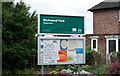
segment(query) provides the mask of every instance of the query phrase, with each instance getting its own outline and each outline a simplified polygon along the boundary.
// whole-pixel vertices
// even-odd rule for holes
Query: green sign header
[[[68,16],[54,15],[45,15],[41,14],[39,18],[41,19],[38,19],[39,21],[40,22],[38,26],[40,26],[39,29],[39,33],[50,34],[84,34],[84,17],[72,16]]]

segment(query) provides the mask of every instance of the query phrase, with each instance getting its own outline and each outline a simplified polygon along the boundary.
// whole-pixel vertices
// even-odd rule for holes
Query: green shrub
[[[112,52],[108,55],[110,55],[110,62],[112,63],[116,62],[120,62],[120,52]]]
[[[29,75],[32,74],[30,75],[36,74],[40,74],[42,72],[37,70],[38,69],[35,69],[31,68],[33,69],[27,68],[26,69],[20,70],[21,69],[16,69],[16,72],[15,70],[14,74],[19,75]],[[10,70],[4,70],[2,74],[4,76],[9,75],[13,75],[13,72],[12,74]]]
[[[96,68],[95,73],[98,74],[106,74],[107,70],[108,65],[107,67],[107,65],[102,65],[104,66],[98,66],[100,67]]]
[[[94,61],[94,65],[101,65],[103,63],[101,55],[101,53],[102,52],[98,51],[93,53],[94,59],[93,63]]]
[[[81,68],[81,70],[89,71],[91,68],[91,66],[87,65],[82,65]]]
[[[96,51],[93,50],[86,50],[86,64],[89,65],[93,65],[94,61],[94,57],[93,53]]]
[[[117,57],[119,63],[120,61],[120,52],[117,52]]]
[[[107,74],[107,71],[108,65],[103,65],[95,66],[83,65],[81,66],[81,70],[84,70],[90,73],[94,73],[99,75],[100,74]]]
[[[88,70],[88,72],[91,72],[99,75],[102,74],[107,74],[107,71],[108,65],[100,65],[98,66],[92,66],[91,69]]]

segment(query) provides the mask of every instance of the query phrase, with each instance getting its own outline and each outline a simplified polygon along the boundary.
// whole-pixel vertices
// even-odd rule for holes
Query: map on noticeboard
[[[38,27],[39,25],[38,29],[38,33],[47,34],[84,34],[84,17],[82,16],[69,16],[55,15],[48,15],[40,14],[38,18]]]
[[[38,53],[39,57],[38,55],[39,59],[38,57],[39,61],[38,59],[38,65],[47,65],[54,64],[52,65],[57,64],[84,64],[85,62],[85,56],[84,43],[84,39],[40,39],[40,46],[39,44],[40,48],[39,48],[40,50],[38,51],[39,55]]]

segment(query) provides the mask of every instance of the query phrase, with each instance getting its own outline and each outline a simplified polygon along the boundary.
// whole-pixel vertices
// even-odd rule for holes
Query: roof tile
[[[115,8],[120,8],[120,2],[103,2],[99,3],[98,5],[96,5],[88,10],[89,11],[93,11],[102,9]]]

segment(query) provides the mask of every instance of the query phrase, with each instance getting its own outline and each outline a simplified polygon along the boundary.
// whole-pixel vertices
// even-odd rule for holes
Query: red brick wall
[[[89,35],[87,36],[88,35],[85,36],[86,40],[86,45],[87,47],[91,45],[91,40]]]
[[[116,34],[120,33],[120,23],[118,21],[118,16],[119,18],[118,14],[118,10],[120,9],[107,9],[103,10],[99,10],[93,11],[93,30],[94,34]]]
[[[98,39],[98,51],[102,52],[101,53],[101,57],[102,61],[101,63],[105,64],[106,62],[106,40],[105,35],[100,35]]]
[[[99,36],[98,41],[98,49],[102,51],[105,51],[106,49],[106,39],[104,35],[100,35],[102,36]]]

